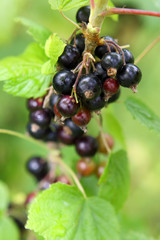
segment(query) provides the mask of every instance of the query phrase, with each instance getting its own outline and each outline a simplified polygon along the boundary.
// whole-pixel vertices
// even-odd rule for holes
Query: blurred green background
[[[127,96],[134,95],[127,89],[123,89],[120,101],[112,106],[116,117],[122,126],[126,140],[130,162],[131,178],[131,190],[127,201],[123,210],[123,220],[127,226],[134,230],[138,230],[156,236],[160,235],[160,137],[135,121],[127,111],[123,103]],[[49,28],[54,32],[56,32],[64,39],[68,38],[74,29],[74,26],[68,22],[57,12],[51,10],[47,0],[0,0],[0,59],[12,55],[17,55],[22,52],[27,45],[32,39],[26,32],[22,26],[14,22],[15,17],[22,16],[30,19]],[[33,190],[35,186],[35,182],[27,173],[24,166],[27,159],[33,155],[45,155],[45,152],[33,145],[13,137],[5,135],[0,135],[0,178],[7,183],[10,188],[12,194],[12,198],[18,199],[20,193],[27,193]],[[160,20],[152,17],[120,16],[119,22],[115,22],[110,19],[106,19],[102,31],[102,35],[110,35],[119,40],[120,45],[126,44],[130,44],[130,49],[136,57],[143,51],[145,47],[153,41],[160,33]],[[135,96],[143,101],[160,116],[160,102],[159,98],[160,86],[160,42],[145,57],[138,65],[141,69],[143,74],[143,78],[138,88],[138,94]],[[4,83],[0,83],[0,103],[1,108],[0,115],[0,128],[9,129],[24,133],[26,124],[28,120],[28,113],[26,107],[26,99],[15,97],[6,94],[2,89]],[[152,0],[130,0],[122,1],[116,0],[118,6],[123,6],[160,11],[160,2]],[[65,14],[75,21],[75,15],[76,9]]]

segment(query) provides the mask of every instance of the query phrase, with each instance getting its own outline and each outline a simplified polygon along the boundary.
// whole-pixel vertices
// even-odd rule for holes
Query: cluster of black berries
[[[96,173],[99,177],[105,164],[101,162],[100,166],[96,166],[92,158],[98,151],[106,154],[106,150],[100,137],[94,138],[86,134],[86,126],[90,121],[92,116],[92,112],[97,112],[110,103],[114,102],[120,97],[120,86],[130,88],[135,91],[137,85],[141,79],[141,71],[134,63],[134,58],[131,52],[126,49],[122,49],[112,37],[108,36],[103,37],[97,40],[98,44],[92,57],[90,62],[90,66],[86,66],[83,60],[85,49],[85,32],[75,35],[67,45],[58,60],[58,67],[59,71],[53,76],[53,92],[49,100],[49,104],[43,108],[45,97],[34,99],[29,99],[27,105],[30,112],[30,120],[27,128],[30,135],[34,138],[48,142],[61,143],[68,145],[75,145],[76,152],[82,157],[77,164],[77,170],[80,175],[85,176]],[[33,158],[28,163],[28,170],[35,175],[38,180],[44,179],[48,172],[48,168],[45,163],[41,171],[41,158]],[[89,23],[90,7],[86,6],[79,9],[76,16],[77,21],[81,26],[85,26]],[[113,141],[111,137],[105,137],[111,149],[113,146]],[[56,179],[48,182],[60,181]],[[81,69],[83,62],[84,67]],[[84,73],[85,68],[88,70]],[[39,166],[37,171],[37,166]]]

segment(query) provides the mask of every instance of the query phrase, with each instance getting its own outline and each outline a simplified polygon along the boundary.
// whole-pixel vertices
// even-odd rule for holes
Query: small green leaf
[[[145,236],[145,235],[133,232],[130,232],[130,233],[122,235],[121,240],[154,240],[154,238],[148,237]]]
[[[74,8],[83,6],[84,5],[88,4],[88,0],[49,0],[49,4],[50,4],[52,9],[55,10],[59,10],[66,11]]]
[[[121,150],[117,152],[112,154],[111,154],[109,158],[108,163],[99,181],[100,186],[99,191],[99,197],[100,197],[108,201],[114,206],[116,210],[119,210],[123,205],[128,195],[129,187],[129,180],[128,159],[125,151]]]
[[[28,31],[27,31],[32,37],[33,35],[34,40],[41,44],[42,47],[44,47],[46,41],[51,34],[51,32],[49,30],[38,24],[33,22],[32,21],[22,17],[20,17],[15,20],[18,22],[19,22],[25,26],[28,27]]]
[[[0,182],[0,197],[1,195],[0,200],[0,216],[1,214],[1,213],[7,209],[9,202],[9,191],[7,185],[1,181]]]
[[[6,217],[2,217],[1,219],[0,217],[0,240],[20,240],[19,232],[17,226],[15,224],[10,218]]]
[[[160,131],[160,118],[145,104],[141,101],[135,98],[131,97],[130,97],[126,100],[125,104],[127,108],[134,118],[138,119],[141,123],[150,129],[156,131],[159,135]]]
[[[43,64],[41,69],[41,73],[47,75],[51,74],[55,74],[56,73],[56,69],[55,65],[54,60],[50,59],[52,60],[50,60]]]
[[[26,227],[36,232],[43,237],[48,240],[55,240],[59,239],[64,240],[80,240],[84,239],[101,240],[119,240],[119,229],[116,216],[112,207],[108,202],[102,199],[95,197],[85,199],[76,187],[67,185],[65,184],[57,183],[52,185],[49,189],[43,192],[38,196],[30,207],[27,225]]]
[[[23,54],[17,57],[10,57],[0,61],[0,80],[5,80],[4,89],[7,92],[13,95],[18,96],[27,97],[25,98],[35,97],[35,98],[43,95],[46,93],[46,89],[49,87],[51,80],[51,76],[46,76],[41,73],[41,69],[43,65],[48,59],[45,54],[43,49],[36,43],[34,43],[30,45],[29,46]]]
[[[63,42],[57,34],[52,34],[48,39],[46,42],[45,47],[45,52],[48,57],[54,60],[54,63],[56,63],[59,57],[63,52],[66,44]]]

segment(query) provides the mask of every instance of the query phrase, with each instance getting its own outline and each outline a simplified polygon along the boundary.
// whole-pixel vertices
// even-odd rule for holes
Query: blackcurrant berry
[[[122,67],[123,63],[123,60],[122,55],[119,54],[115,52],[111,52],[111,53],[106,54],[103,58],[101,62],[102,66],[106,71],[110,69],[111,68],[118,70],[118,69]]]
[[[57,105],[58,101],[54,106],[53,110],[55,115],[57,118],[61,118],[62,116],[59,111],[57,107]]]
[[[60,114],[65,117],[70,117],[74,116],[77,112],[79,108],[79,104],[77,104],[75,98],[74,98],[70,96],[66,95],[67,96],[62,96],[58,102],[57,104],[57,108]]]
[[[84,157],[90,157],[94,156],[98,149],[98,143],[96,139],[90,136],[83,136],[81,137],[76,140],[76,145],[75,143],[77,153],[81,156]]]
[[[101,95],[94,99],[89,100],[85,101],[83,101],[83,106],[89,110],[92,111],[96,111],[102,109],[105,105],[106,104],[104,94],[102,93]]]
[[[104,90],[107,94],[107,92],[113,94],[115,94],[119,89],[119,85],[118,81],[112,78],[107,78],[109,79],[106,79],[103,85]]]
[[[55,75],[53,78],[53,88],[60,94],[68,95],[71,94],[72,88],[73,85],[76,79],[76,75],[70,71],[65,69],[63,70],[62,70],[56,74]]]
[[[140,82],[142,75],[141,70],[135,65],[131,64],[127,64],[125,65],[124,65],[122,69],[118,71],[117,78],[119,82],[119,83],[121,86],[129,88],[136,85]]]
[[[77,125],[82,127],[85,126],[90,122],[91,118],[91,112],[88,110],[84,108],[82,108],[76,113],[78,114],[76,114],[72,117],[72,121]]]
[[[85,39],[83,34],[81,33],[79,34],[78,34],[74,37],[73,38],[71,41],[71,44],[76,46],[80,52],[81,53],[84,51],[85,47]]]
[[[27,104],[27,106],[30,111],[34,111],[42,108],[43,104],[44,97],[43,99],[43,97],[40,97],[35,99],[33,98],[28,99]]]
[[[75,138],[72,134],[71,128],[70,130],[68,127],[62,126],[63,127],[59,128],[58,133],[58,137],[61,142],[67,145],[71,145],[74,144],[75,140]]]
[[[82,22],[87,23],[89,22],[90,10],[90,6],[85,6],[83,7],[82,7],[78,10],[76,15],[76,19],[78,23],[84,23]]]
[[[107,71],[102,68],[101,62],[97,62],[95,65],[95,71],[92,73],[95,75],[100,79],[102,83],[108,78]]]
[[[97,138],[98,144],[99,146],[98,151],[104,154],[108,154],[108,152],[106,148],[103,140],[100,134]],[[113,149],[114,145],[114,141],[112,136],[108,134],[104,134],[104,138],[107,144],[110,149]]]
[[[30,118],[31,122],[36,124],[42,127],[47,127],[50,123],[52,115],[52,113],[50,109],[46,108],[38,110],[37,110],[33,112],[30,114]]]
[[[83,176],[89,176],[94,173],[96,165],[95,164],[93,160],[89,158],[83,158],[79,160],[76,165],[76,168],[79,174],[81,174]]]
[[[50,129],[49,130],[47,134],[44,139],[44,141],[49,142],[57,142],[58,141],[58,137],[57,130],[54,131]]]
[[[109,52],[108,46],[106,45],[99,45],[95,50],[95,55],[101,59],[103,58],[105,54]],[[104,36],[106,37],[100,37],[103,38],[105,40],[115,42],[115,41],[112,37],[108,36]],[[115,52],[116,51],[114,47],[113,46],[109,46],[111,51],[111,52]]]
[[[72,69],[77,66],[77,65],[80,60],[80,53],[77,47],[75,47],[71,45],[67,45],[64,50],[64,51],[60,57],[59,56],[58,63],[68,69]]]
[[[128,63],[134,63],[134,57],[132,53],[128,50],[127,49],[123,49],[124,57],[125,57],[125,61],[126,65]]]
[[[98,77],[97,77],[93,74],[85,74],[87,75],[82,75],[79,80],[77,86],[77,94],[83,99],[93,99],[100,95],[101,91],[102,91],[102,87],[101,82]]]
[[[98,164],[96,168],[96,171],[95,172],[98,178],[100,178],[103,173],[106,166],[106,162],[102,162]]]
[[[27,162],[26,167],[29,172],[35,177],[38,179],[36,180],[40,180],[44,178],[48,172],[49,170],[48,164],[43,158],[39,157],[34,157],[30,158]]]
[[[120,92],[121,94],[120,90],[120,88],[117,93],[114,94],[109,98],[108,103],[112,103],[118,100],[120,96]]]
[[[37,139],[41,139],[41,140],[45,138],[49,131],[49,129],[47,128],[43,128],[38,125],[34,123],[28,123],[27,128],[28,133],[34,138]]]
[[[50,98],[50,103],[49,101],[50,106],[52,109],[52,111],[55,105],[58,101],[60,99],[61,95],[53,93]]]
[[[82,129],[78,126],[70,119],[69,118],[65,120],[64,123],[65,128],[67,129],[67,126],[71,131],[71,135],[74,137],[79,137],[83,135],[84,133]]]

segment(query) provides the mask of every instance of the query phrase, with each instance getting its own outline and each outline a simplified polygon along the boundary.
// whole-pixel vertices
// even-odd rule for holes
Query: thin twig
[[[68,172],[73,179],[78,188],[81,192],[83,194],[84,198],[87,198],[86,194],[83,187],[80,182],[78,178],[74,172],[66,163],[62,161],[60,157],[55,157],[54,153],[53,151],[53,154],[51,150],[51,154],[50,158],[51,156],[53,160],[53,162],[58,164],[64,169]]]
[[[126,15],[142,15],[151,16],[160,17],[160,13],[158,12],[149,11],[136,9],[120,8],[111,8],[101,14],[101,16],[105,16],[110,15],[117,14],[121,15],[119,14]]]
[[[102,140],[107,152],[110,153],[111,153],[111,150],[104,136],[103,129],[102,130],[102,125],[99,118],[98,118],[97,114],[93,114],[95,115],[95,118],[98,124],[100,131],[100,135],[102,139]]]
[[[10,130],[4,129],[0,129],[0,133],[14,136],[22,139],[39,146],[47,151],[49,151],[49,149],[46,145],[39,141],[35,140],[30,137],[20,133]]]
[[[62,11],[59,11],[64,18],[71,23],[77,27],[75,28],[81,29],[80,26],[66,16],[64,15]]]
[[[145,49],[135,61],[135,64],[138,64],[148,52],[150,52],[150,51],[160,40],[160,36],[158,36],[152,43],[148,45]]]

